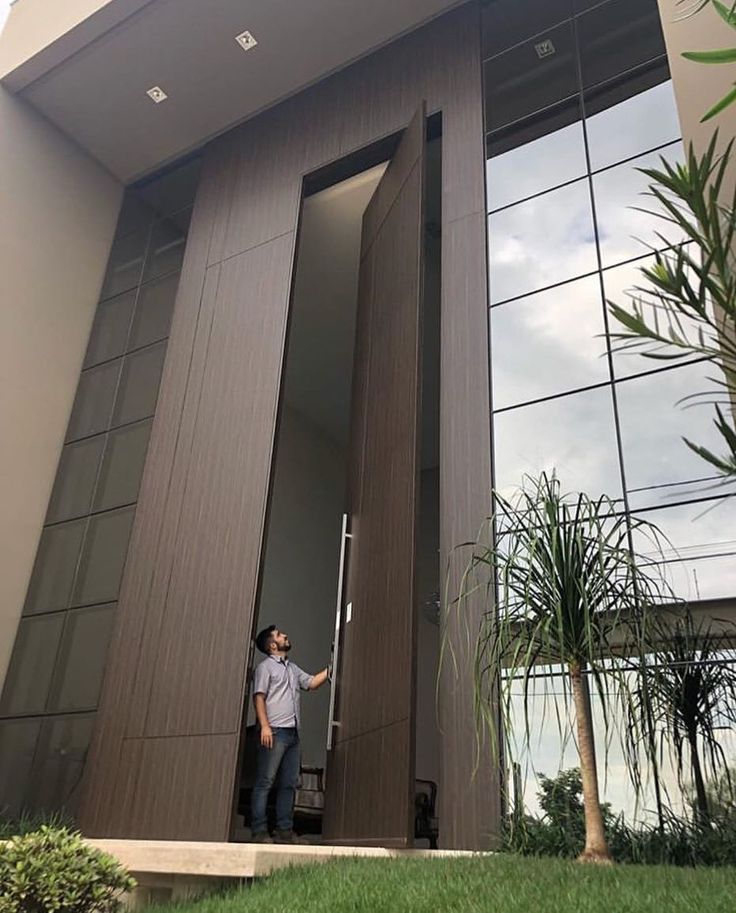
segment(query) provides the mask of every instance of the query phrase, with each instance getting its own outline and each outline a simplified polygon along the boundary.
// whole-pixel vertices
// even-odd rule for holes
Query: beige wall
[[[12,7],[0,39],[0,80],[10,76],[8,83],[14,89],[26,84],[114,26],[152,0],[19,0]]]
[[[0,544],[0,687],[3,681],[32,565],[117,217],[122,191],[121,185],[53,127],[0,87],[0,330]]]
[[[700,151],[708,144],[716,127],[723,142],[736,135],[736,105],[732,106],[707,123],[700,124],[701,117],[733,86],[734,70],[733,65],[705,65],[686,60],[682,56],[683,51],[706,50],[736,46],[736,35],[710,6],[693,16],[682,18],[683,7],[674,0],[659,0],[664,32],[683,134],[686,143],[692,141]]]

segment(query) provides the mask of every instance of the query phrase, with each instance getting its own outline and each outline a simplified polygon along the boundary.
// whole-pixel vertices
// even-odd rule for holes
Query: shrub
[[[37,831],[13,838],[0,847],[0,913],[113,913],[119,908],[122,894],[133,889],[136,883],[116,860],[85,843],[80,834],[69,829],[44,826]]]
[[[683,866],[736,865],[736,814],[731,806],[724,805],[720,814],[713,815],[710,821],[703,821],[696,816],[680,817],[664,808],[662,827],[652,824],[628,824],[622,815],[616,816],[605,802],[602,806],[605,831],[612,857],[619,862],[642,864],[665,864]],[[584,844],[584,810],[582,800],[582,788],[579,770],[562,771],[554,778],[540,776],[540,789],[537,795],[543,814],[541,818],[520,814],[508,819],[504,847],[507,851],[529,856],[551,856],[576,859]]]

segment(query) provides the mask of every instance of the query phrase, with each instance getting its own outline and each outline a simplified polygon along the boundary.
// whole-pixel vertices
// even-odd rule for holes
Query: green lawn
[[[602,868],[562,861],[501,856],[472,859],[403,860],[342,860],[314,866],[286,869],[237,892],[175,906],[147,908],[147,913],[304,913],[443,913],[624,913],[731,913],[736,909],[736,868],[689,869],[669,867],[621,866]]]

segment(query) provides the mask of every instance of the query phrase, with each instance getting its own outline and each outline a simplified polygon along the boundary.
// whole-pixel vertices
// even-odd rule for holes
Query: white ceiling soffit
[[[21,95],[86,149],[118,177],[126,182],[197,146],[209,138],[458,4],[456,0],[253,0],[156,0],[24,89]],[[257,46],[245,52],[235,39],[247,29],[257,39]],[[169,95],[162,104],[154,104],[145,92],[156,85]]]

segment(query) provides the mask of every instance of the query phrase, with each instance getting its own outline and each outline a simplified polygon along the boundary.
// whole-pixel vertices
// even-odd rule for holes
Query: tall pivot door
[[[413,841],[415,662],[415,561],[419,496],[421,341],[424,211],[425,117],[423,107],[409,124],[363,218],[352,414],[352,433],[349,475],[350,546],[343,604],[336,720],[328,762],[324,837],[334,842],[407,846]]]

